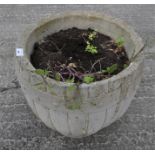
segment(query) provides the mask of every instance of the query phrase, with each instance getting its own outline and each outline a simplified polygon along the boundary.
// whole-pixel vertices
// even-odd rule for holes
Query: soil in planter
[[[34,44],[34,48],[31,57],[31,62],[36,69],[42,69],[50,71],[49,73],[49,77],[57,80],[64,81],[71,81],[76,83],[83,82],[84,77],[91,77],[93,81],[97,81],[108,78],[118,73],[124,69],[129,63],[129,59],[128,58],[124,47],[119,45],[117,42],[110,37],[95,31],[91,29],[85,29],[72,28],[65,30],[61,30],[53,34],[49,35],[42,40]],[[86,51],[88,40],[91,45],[96,48],[97,53],[92,54],[91,52]],[[94,38],[90,40],[90,35],[94,33],[96,33]]]

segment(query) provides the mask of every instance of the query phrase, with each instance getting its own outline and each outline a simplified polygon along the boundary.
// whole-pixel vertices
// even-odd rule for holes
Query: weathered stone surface
[[[56,14],[42,20],[34,26],[28,26],[24,33],[19,34],[17,40],[16,46],[24,49],[24,56],[20,57],[15,57],[15,65],[16,73],[28,103],[36,115],[48,126],[66,136],[76,138],[86,137],[93,134],[117,120],[125,113],[131,102],[139,85],[143,71],[143,62],[144,56],[142,52],[143,44],[141,38],[135,33],[133,29],[123,22],[115,18],[113,18],[104,14],[90,11],[71,11],[68,13]],[[43,37],[52,33],[75,26],[83,29],[91,27],[102,33],[110,36],[115,39],[121,36],[125,38],[125,47],[128,55],[131,62],[129,66],[123,71],[109,79],[96,82],[88,85],[86,84],[82,84],[78,87],[74,86],[74,88],[71,92],[68,88],[69,88],[71,84],[56,81],[48,78],[44,79],[39,75],[32,72],[34,69],[29,59],[35,42],[40,40]],[[66,107],[73,105],[77,105],[81,106],[77,109],[69,109]],[[82,94],[85,90],[87,94],[85,99],[84,97],[85,93]],[[39,83],[40,87],[34,88]],[[107,89],[107,92],[101,92]]]
[[[1,23],[0,28],[0,62],[2,67],[0,67],[0,90],[4,90],[0,94],[0,103],[1,109],[5,108],[6,114],[3,112],[0,116],[0,121],[2,125],[0,125],[0,135],[3,135],[0,139],[0,149],[155,149],[155,96],[155,56],[154,44],[155,40],[155,22],[154,18],[155,12],[155,7],[152,5],[43,5],[1,5],[0,8],[0,19]],[[17,35],[26,27],[30,24],[38,22],[42,18],[47,16],[53,13],[61,11],[61,12],[71,10],[80,10],[78,9],[91,10],[96,10],[122,19],[134,27],[143,38],[143,40],[147,40],[147,46],[145,50],[144,75],[142,81],[134,99],[126,114],[119,120],[108,127],[89,137],[76,140],[69,138],[67,138],[49,129],[40,121],[33,114],[28,106],[23,94],[18,86],[12,81],[16,81],[16,77],[14,73],[13,59],[12,58],[15,48],[15,43],[17,39]],[[18,106],[18,105],[23,106],[21,113]],[[3,59],[6,54],[5,62]],[[11,120],[11,115],[14,116]]]

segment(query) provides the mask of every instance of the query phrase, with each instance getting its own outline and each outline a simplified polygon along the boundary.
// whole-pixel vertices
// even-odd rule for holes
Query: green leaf
[[[88,36],[89,40],[91,40],[91,42],[94,38],[95,39],[97,33],[95,31],[91,32]]]
[[[118,47],[122,47],[123,46],[125,41],[123,37],[118,37],[120,38],[117,38],[115,42]]]
[[[90,42],[89,41],[85,42],[88,44],[86,45],[90,45]]]
[[[97,54],[98,53],[97,48],[96,46],[89,44],[88,43],[85,49],[85,51],[90,53],[93,54]]]
[[[74,83],[74,77],[70,79],[68,79],[65,81],[68,83]]]
[[[118,68],[118,65],[117,64],[113,64],[112,66],[106,68],[106,72],[110,74],[114,73]]]
[[[59,72],[58,71],[55,75],[55,79],[58,81],[62,80],[61,79],[61,76]]]
[[[94,77],[90,76],[84,76],[83,81],[84,83],[89,84],[93,82],[95,80]]]
[[[68,105],[67,103],[67,108],[71,110],[76,110],[81,108],[79,107],[81,107],[79,103],[69,103]]]
[[[42,76],[46,76],[50,73],[48,72],[50,71],[41,69],[37,69],[33,72],[35,73]]]

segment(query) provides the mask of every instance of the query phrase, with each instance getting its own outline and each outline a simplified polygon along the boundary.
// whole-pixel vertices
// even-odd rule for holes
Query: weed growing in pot
[[[117,64],[116,64],[114,64],[110,66],[103,70],[101,71],[104,73],[113,74],[116,70],[117,72],[118,66]]]
[[[89,76],[84,76],[83,78],[83,82],[87,84],[89,84],[95,81],[94,77],[92,76],[91,76],[87,75]]]
[[[119,48],[123,47],[123,46],[125,42],[124,38],[122,37],[118,37],[115,42],[116,44]]]
[[[67,79],[66,82],[69,83],[74,83],[74,76],[73,78]]]
[[[87,45],[85,49],[85,51],[90,53],[93,54],[97,54],[98,53],[97,48],[97,47],[93,45],[88,41],[87,40]]]
[[[58,82],[59,81],[61,80],[61,76],[59,72],[55,73],[55,78]]]
[[[48,70],[38,69],[37,69],[33,72],[35,73],[42,76],[46,76],[45,77],[49,75],[49,71]]]
[[[91,41],[93,41],[96,37],[97,32],[95,31],[91,32],[88,36],[88,39]]]
[[[86,41],[86,45],[87,44],[85,48],[85,51],[90,53],[93,54],[97,54],[98,53],[97,48],[96,46],[91,43],[96,37],[96,34],[98,34],[94,31],[92,32],[88,35],[88,41]]]

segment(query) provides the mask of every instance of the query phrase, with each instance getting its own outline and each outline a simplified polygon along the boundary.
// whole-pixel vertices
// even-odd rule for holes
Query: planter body
[[[16,47],[24,49],[24,57],[15,57],[15,62],[16,72],[20,83],[29,105],[33,111],[48,127],[53,129],[66,136],[76,138],[87,136],[97,132],[99,130],[109,125],[118,119],[124,114],[131,102],[131,101],[135,94],[137,88],[141,79],[143,64],[143,55],[141,51],[143,45],[140,38],[137,35],[128,25],[118,20],[100,13],[90,12],[71,12],[67,13],[54,15],[43,21],[38,24],[30,26],[19,38]],[[128,55],[132,62],[125,70],[111,78],[93,83],[88,85],[86,84],[81,84],[78,88],[73,86],[73,89],[69,89],[73,84],[58,82],[52,79],[48,78],[46,80],[51,87],[50,88],[42,83],[42,77],[32,72],[34,68],[30,62],[30,56],[35,42],[38,41],[48,34],[56,32],[62,29],[72,28],[70,27],[76,27],[85,29],[90,27],[115,39],[121,36],[125,38],[125,45]],[[66,108],[71,104],[80,104],[80,109],[70,109]]]

